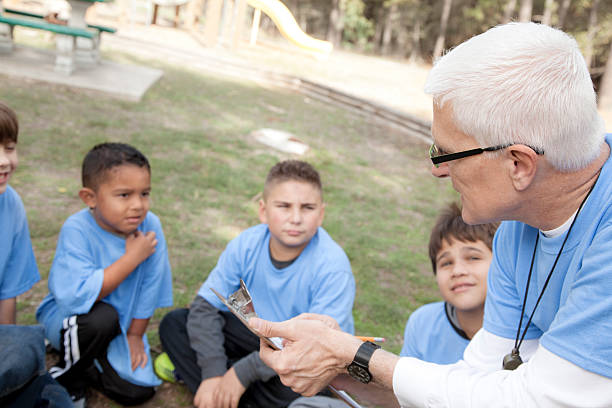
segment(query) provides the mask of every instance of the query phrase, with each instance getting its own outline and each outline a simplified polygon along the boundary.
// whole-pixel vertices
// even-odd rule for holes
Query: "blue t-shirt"
[[[20,197],[9,184],[3,194],[0,194],[0,231],[3,237],[0,247],[0,300],[13,298],[29,290],[40,279],[30,238],[28,224],[24,207]]]
[[[225,297],[239,289],[239,280],[243,279],[252,297],[256,313],[261,318],[272,321],[284,321],[305,312],[329,315],[337,320],[342,330],[352,334],[354,330],[352,311],[355,292],[355,284],[349,261],[343,250],[332,239],[323,228],[319,229],[297,259],[289,266],[279,270],[272,264],[269,253],[270,232],[266,224],[260,224],[246,230],[229,243],[219,259],[217,264],[201,287],[198,293],[212,305],[222,310],[228,310],[212,291],[212,287]]]
[[[50,292],[43,300],[36,313],[37,320],[45,326],[46,336],[54,347],[60,349],[60,333],[63,319],[69,316],[88,313],[95,302],[101,290],[105,269],[119,259],[125,252],[125,239],[106,231],[98,225],[88,209],[84,209],[67,219],[60,232],[55,256],[49,275],[48,283]],[[138,385],[147,386],[159,385],[161,383],[153,372],[146,333],[143,338],[148,359],[146,367],[131,371],[129,348],[126,335],[133,319],[143,319],[150,318],[157,307],[167,307],[172,305],[172,280],[165,239],[160,222],[157,216],[149,212],[137,230],[144,232],[154,231],[158,242],[154,253],[145,260],[112,292],[102,300],[115,308],[118,313],[122,334],[112,340],[107,351],[108,360],[117,373],[124,379]]]
[[[540,339],[540,343],[549,351],[587,370],[612,379],[612,155],[603,166],[598,180],[578,216],[550,281],[526,334],[525,339]],[[536,236],[540,235],[523,321],[523,327],[529,318],[567,232],[557,237],[548,238],[536,229],[517,221],[508,221],[501,224],[494,238],[493,259],[488,276],[488,291],[485,306],[484,328],[494,334],[507,338],[515,338]],[[612,135],[607,135],[606,142],[611,145]]]
[[[436,302],[422,306],[412,313],[406,325],[404,336],[404,343],[400,355],[404,357],[414,357],[429,362],[440,364],[450,364],[462,359],[464,351],[470,341],[452,325],[446,313],[444,302]]]

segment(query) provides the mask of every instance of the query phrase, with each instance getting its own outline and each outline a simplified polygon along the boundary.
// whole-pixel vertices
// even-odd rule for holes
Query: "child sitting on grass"
[[[353,334],[352,309],[355,291],[355,283],[347,256],[322,227],[325,205],[322,198],[322,189],[319,175],[311,165],[302,161],[288,160],[274,165],[266,178],[262,199],[259,204],[259,217],[262,224],[249,228],[229,243],[188,309],[178,309],[165,316],[160,325],[159,332],[162,345],[165,351],[156,361],[155,367],[160,377],[173,381],[178,376],[195,395],[193,404],[199,407],[257,407],[265,408],[285,407],[299,395],[283,385],[277,375],[259,359],[259,339],[232,314],[212,292],[211,287],[225,297],[238,290],[242,278],[252,296],[257,315],[279,322],[306,312],[330,315],[337,320],[343,330]]]
[[[172,306],[172,288],[171,273],[163,231],[158,217],[150,212],[151,172],[149,163],[145,156],[133,147],[122,143],[103,143],[90,150],[84,159],[82,167],[82,188],[78,194],[87,207],[69,217],[62,227],[48,281],[50,291],[37,310],[36,318],[45,326],[46,336],[53,347],[60,351],[60,364],[50,370],[51,374],[74,395],[83,397],[86,386],[94,386],[110,398],[124,405],[140,404],[151,398],[160,382],[153,372],[145,331],[155,308]]]
[[[14,111],[4,104],[0,102],[0,230],[2,234],[2,243],[0,247],[0,324],[16,324],[16,297],[26,292],[40,279],[33,250],[24,206],[18,193],[8,184],[18,165],[17,145],[19,128],[17,117]]]
[[[443,301],[424,305],[411,314],[405,329],[404,344],[400,355],[414,357],[430,362],[441,364],[450,364],[462,359],[463,353],[470,340],[482,326],[487,286],[487,276],[492,257],[492,241],[498,224],[467,225],[461,217],[461,209],[453,202],[439,217],[431,233],[429,245],[429,254],[433,270]]]
[[[45,368],[45,348],[42,328],[38,326],[16,326],[17,296],[28,291],[40,279],[33,250],[24,206],[18,194],[9,184],[10,180],[18,165],[17,147],[19,128],[18,120],[14,111],[6,105],[0,102],[0,230],[2,234],[2,244],[0,244],[0,406],[9,408],[35,406],[71,407],[72,403],[66,391],[50,377]]]

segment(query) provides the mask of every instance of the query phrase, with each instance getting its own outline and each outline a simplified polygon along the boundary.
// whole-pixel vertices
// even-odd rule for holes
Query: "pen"
[[[381,337],[377,337],[359,336],[355,336],[358,338],[363,341],[380,342],[385,342],[386,340],[385,338]]]

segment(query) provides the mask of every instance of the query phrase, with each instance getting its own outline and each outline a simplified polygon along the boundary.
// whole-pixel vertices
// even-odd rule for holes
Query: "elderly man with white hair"
[[[596,109],[596,99],[588,71],[575,40],[557,29],[531,23],[512,23],[494,28],[463,43],[440,59],[431,71],[425,90],[434,97],[431,156],[433,176],[449,177],[461,197],[464,221],[474,224],[503,220],[495,236],[483,328],[476,334],[458,364],[439,365],[397,356],[335,329],[329,319],[308,316],[276,323],[253,319],[250,324],[263,335],[286,338],[283,351],[274,351],[262,343],[261,358],[280,374],[281,380],[298,392],[311,396],[329,382],[360,397],[385,406],[449,407],[612,407],[612,161],[610,157],[611,135],[605,136],[604,124]]]

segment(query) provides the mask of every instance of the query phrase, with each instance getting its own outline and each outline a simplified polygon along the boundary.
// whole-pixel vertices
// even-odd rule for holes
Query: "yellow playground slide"
[[[247,0],[248,4],[253,7],[262,11],[271,18],[283,36],[296,45],[306,50],[319,53],[328,54],[332,51],[333,45],[329,42],[316,39],[310,36],[300,29],[298,24],[289,9],[279,0]]]

